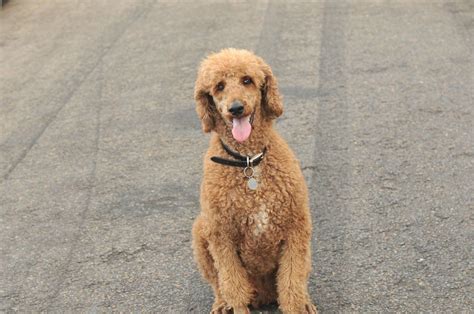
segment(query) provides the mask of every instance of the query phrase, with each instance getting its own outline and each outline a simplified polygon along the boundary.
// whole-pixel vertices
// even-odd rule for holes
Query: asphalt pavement
[[[191,224],[199,212],[199,185],[202,173],[202,157],[210,137],[202,133],[193,103],[193,87],[198,63],[209,53],[227,47],[251,49],[267,60],[278,77],[286,111],[275,125],[299,157],[310,191],[313,222],[313,269],[310,280],[310,294],[321,312],[472,312],[474,308],[473,269],[474,211],[474,1],[428,1],[389,0],[288,2],[194,1],[41,1],[9,0],[0,11],[0,312],[108,312],[207,313],[213,301],[210,287],[201,279],[191,255]]]

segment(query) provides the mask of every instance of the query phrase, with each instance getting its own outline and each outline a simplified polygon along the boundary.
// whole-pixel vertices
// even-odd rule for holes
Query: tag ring
[[[245,167],[243,171],[244,175],[248,178],[252,178],[254,174],[254,170],[253,168],[248,166],[249,167]]]

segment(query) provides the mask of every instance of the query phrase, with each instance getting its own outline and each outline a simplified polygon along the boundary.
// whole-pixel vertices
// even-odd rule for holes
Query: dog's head
[[[196,81],[194,97],[197,105],[196,109],[205,132],[213,130],[230,130],[233,137],[237,142],[245,142],[250,136],[253,128],[257,126],[269,125],[270,121],[281,115],[283,111],[281,99],[278,89],[276,79],[273,75],[271,69],[261,58],[246,50],[225,49],[217,53],[209,55],[201,64]]]

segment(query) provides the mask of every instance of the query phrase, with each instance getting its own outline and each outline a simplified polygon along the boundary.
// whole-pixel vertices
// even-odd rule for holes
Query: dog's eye
[[[219,91],[223,91],[225,86],[223,82],[221,82],[217,84],[216,89]]]
[[[248,76],[244,76],[242,80],[242,81],[244,85],[248,85],[252,83],[252,79]]]

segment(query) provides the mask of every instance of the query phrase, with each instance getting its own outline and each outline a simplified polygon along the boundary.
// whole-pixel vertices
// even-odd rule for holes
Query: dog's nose
[[[234,116],[239,116],[244,112],[244,108],[243,104],[239,101],[234,101],[231,105],[230,109],[229,107],[229,112]]]

